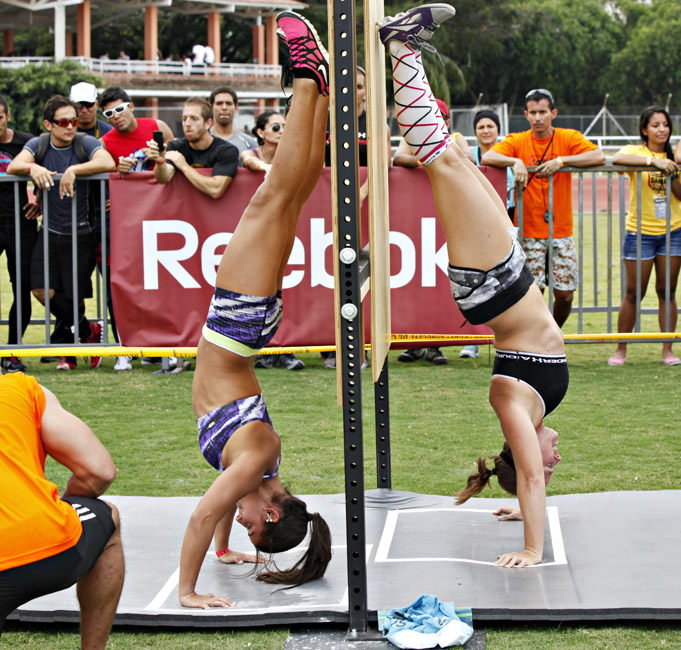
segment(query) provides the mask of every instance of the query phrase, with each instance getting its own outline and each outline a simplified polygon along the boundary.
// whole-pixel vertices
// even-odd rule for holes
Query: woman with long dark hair
[[[641,172],[641,258],[640,279],[637,284],[637,242],[638,220],[637,216],[638,194],[636,172],[629,172],[630,205],[626,221],[626,233],[622,248],[626,280],[626,287],[618,318],[618,333],[632,332],[636,319],[636,296],[638,283],[641,299],[645,296],[653,267],[655,271],[655,290],[658,297],[658,316],[660,331],[666,331],[666,319],[669,314],[669,331],[674,332],[677,320],[677,304],[675,295],[681,262],[681,184],[678,179],[679,166],[675,163],[670,140],[672,133],[672,123],[669,114],[663,107],[654,105],[644,109],[639,120],[639,134],[642,144],[625,146],[614,155],[612,161],[614,165],[647,166],[651,171]],[[619,343],[616,351],[608,360],[609,366],[623,366],[626,359],[627,343]],[[680,365],[681,360],[673,354],[671,341],[662,344],[662,360],[665,365]],[[670,220],[670,272],[669,276],[670,300],[666,303],[666,258],[667,250],[666,233],[668,220]],[[672,184],[671,214],[667,214],[666,186],[669,175],[673,177]]]
[[[193,387],[193,405],[197,420],[200,446],[205,459],[221,473],[201,499],[188,524],[181,551],[179,597],[182,606],[202,608],[234,605],[227,597],[196,593],[195,587],[206,552],[214,536],[217,557],[224,563],[240,563],[254,559],[228,547],[233,520],[246,528],[250,539],[260,553],[271,554],[294,548],[309,534],[309,545],[303,556],[288,571],[268,570],[259,572],[258,580],[295,586],[323,575],[331,557],[331,539],[328,525],[318,513],[309,513],[304,502],[292,496],[282,484],[278,474],[281,452],[280,438],[272,426],[253,367],[253,356],[273,338],[282,315],[281,280],[292,246],[299,214],[318,181],[323,166],[326,122],[328,107],[328,56],[311,24],[291,11],[277,15],[280,36],[287,42],[292,58],[293,98],[286,128],[270,172],[249,203],[223,255],[217,274],[215,292],[199,344]]]

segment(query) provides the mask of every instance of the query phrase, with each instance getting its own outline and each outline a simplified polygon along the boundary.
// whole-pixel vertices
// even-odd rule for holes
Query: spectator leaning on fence
[[[97,112],[99,105],[97,90],[93,83],[81,82],[72,86],[70,92],[70,99],[78,105],[78,131],[99,138],[113,129],[111,125],[104,121],[97,118]],[[102,229],[101,182],[95,182],[91,184],[90,197],[90,209],[94,222],[96,241],[96,259],[98,268],[102,271]],[[110,273],[107,267],[106,284],[106,298],[109,315],[109,320],[115,340],[119,341],[116,324],[110,285]],[[105,201],[106,219],[106,249],[107,253],[106,266],[110,267],[110,228],[108,202],[108,185],[107,183]],[[132,367],[127,357],[118,357],[113,370],[131,370]],[[56,325],[52,339],[58,332]]]
[[[224,140],[237,147],[240,155],[245,150],[257,147],[256,139],[243,132],[234,130],[234,120],[238,111],[238,97],[236,92],[228,86],[221,86],[212,90],[209,101],[213,109],[213,123],[210,129],[211,134]],[[238,166],[242,166],[241,159]]]
[[[547,284],[547,256],[549,248],[549,176],[554,174],[553,197],[553,214],[554,220],[552,270],[554,297],[553,317],[561,327],[570,314],[574,291],[577,286],[577,265],[575,245],[572,237],[573,224],[571,174],[557,173],[563,166],[586,167],[605,164],[605,155],[577,130],[553,127],[552,123],[558,114],[552,93],[542,88],[529,91],[525,98],[526,105],[525,116],[531,127],[528,131],[510,134],[482,157],[482,164],[500,167],[513,167],[517,191],[523,190],[523,248],[528,266],[542,292]],[[538,168],[531,175],[527,172],[528,165]]]
[[[681,184],[678,178],[679,166],[674,162],[670,139],[672,132],[672,123],[668,112],[660,106],[650,106],[642,112],[639,122],[639,133],[642,144],[625,146],[614,155],[612,161],[616,165],[647,166],[651,171],[641,172],[641,246],[640,297],[644,297],[653,267],[656,275],[655,289],[658,299],[658,315],[660,330],[674,332],[677,320],[677,304],[675,295],[681,262]],[[626,279],[626,287],[618,318],[618,332],[632,332],[636,319],[638,203],[638,185],[636,172],[628,172],[630,201],[622,252]],[[608,360],[609,365],[616,366],[625,365],[627,343],[619,343],[616,351]],[[666,341],[662,346],[662,360],[665,365],[680,365],[681,360],[672,353],[672,344]],[[666,233],[668,220],[670,229],[669,278],[666,272]],[[671,214],[667,213],[666,185],[671,175]],[[670,300],[666,303],[666,286],[669,281]],[[669,315],[669,330],[665,327],[667,311]]]
[[[150,118],[137,118],[134,113],[135,106],[129,96],[122,88],[114,86],[106,89],[101,96],[101,104],[104,115],[115,129],[102,136],[102,143],[106,149],[112,156],[117,166],[117,171],[121,173],[128,173],[132,171],[144,171],[153,169],[154,163],[148,160],[143,150],[149,146],[149,142],[153,140],[153,132],[159,130],[163,132],[163,138],[165,143],[173,139],[173,133],[165,122]]]
[[[75,104],[61,95],[55,95],[45,103],[43,124],[50,137],[43,136],[45,154],[40,146],[41,138],[32,138],[10,165],[7,173],[22,175],[30,175],[36,188],[47,193],[49,248],[49,292],[51,312],[69,328],[74,325],[73,272],[77,274],[78,299],[93,297],[91,278],[95,261],[95,236],[89,219],[87,182],[76,182],[76,177],[114,171],[115,165],[111,157],[92,136],[84,135],[76,141],[77,109]],[[39,231],[31,262],[32,289],[35,297],[45,305],[43,236],[46,236],[44,227]],[[100,343],[101,323],[90,322],[81,311],[78,322],[78,331],[82,343]],[[72,201],[76,194],[77,268],[72,268]],[[74,357],[60,359],[58,369],[73,370],[77,362]],[[91,357],[92,368],[99,365],[102,357]],[[57,173],[62,175],[57,189],[53,177]]]
[[[182,113],[182,122],[184,137],[169,141],[166,152],[159,152],[157,143],[151,140],[148,152],[148,158],[155,162],[154,174],[159,183],[166,184],[172,180],[177,170],[184,175],[194,188],[214,199],[220,198],[234,178],[238,165],[238,149],[230,143],[215,137],[208,131],[214,118],[211,106],[206,100],[199,97],[191,97],[186,101]],[[207,168],[212,169],[211,176],[200,173],[196,168]]]
[[[30,260],[36,237],[36,219],[40,208],[28,202],[27,183],[19,183],[19,203],[20,263],[19,278],[16,277],[16,269],[17,253],[15,239],[16,232],[15,217],[14,183],[0,183],[0,254],[6,253],[7,265],[13,296],[13,301],[9,314],[9,327],[8,344],[18,344],[30,321],[31,305]],[[8,166],[33,136],[10,128],[9,123],[11,119],[8,103],[4,97],[0,95],[0,174],[7,174]],[[0,363],[3,369],[9,372],[25,371],[26,367],[16,356],[6,356]],[[19,279],[21,286],[21,308],[20,327],[17,326],[18,310],[17,299],[19,295]]]

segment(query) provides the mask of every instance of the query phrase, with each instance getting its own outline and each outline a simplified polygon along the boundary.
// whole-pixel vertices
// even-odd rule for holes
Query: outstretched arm
[[[521,514],[524,521],[524,535],[525,547],[523,551],[509,552],[499,556],[495,564],[504,567],[521,567],[541,562],[543,554],[546,490],[542,458],[533,418],[541,420],[541,413],[537,411],[538,400],[529,387],[509,379],[497,378],[492,381],[490,389],[490,401],[498,416],[504,435],[512,450],[517,476],[517,491]]]
[[[92,431],[83,421],[63,408],[54,394],[42,386],[46,399],[46,406],[42,417],[41,438],[46,451],[52,458],[72,471],[72,475],[69,480],[63,496],[98,497],[106,491],[115,478],[116,469],[109,453]]]
[[[195,589],[201,567],[218,524],[228,512],[234,513],[237,501],[259,487],[262,480],[263,468],[267,463],[266,458],[260,459],[260,451],[255,449],[239,456],[214,482],[204,495],[190,518],[182,544],[178,593],[180,604],[186,607],[209,609],[211,607],[230,607],[236,603],[223,596],[216,596],[212,594],[197,594]]]

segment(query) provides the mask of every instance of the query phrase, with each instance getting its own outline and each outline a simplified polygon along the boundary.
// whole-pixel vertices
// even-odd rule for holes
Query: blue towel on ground
[[[397,647],[408,649],[445,648],[466,643],[473,634],[472,615],[471,608],[455,608],[453,603],[440,601],[436,596],[427,594],[421,596],[408,606],[400,609],[382,610],[378,611],[379,627],[386,638]]]

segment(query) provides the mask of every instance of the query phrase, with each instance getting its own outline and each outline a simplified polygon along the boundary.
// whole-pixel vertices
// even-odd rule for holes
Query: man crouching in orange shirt
[[[81,613],[81,646],[83,650],[103,649],[107,642],[124,581],[124,561],[120,533],[120,520],[117,508],[97,498],[110,486],[116,476],[116,469],[108,452],[85,423],[64,409],[50,391],[40,386],[34,378],[20,372],[0,377],[0,480],[3,494],[0,504],[0,632],[7,616],[20,605],[37,597],[66,588],[76,583]],[[73,472],[61,499],[56,485],[45,478],[44,468],[47,454]]]

